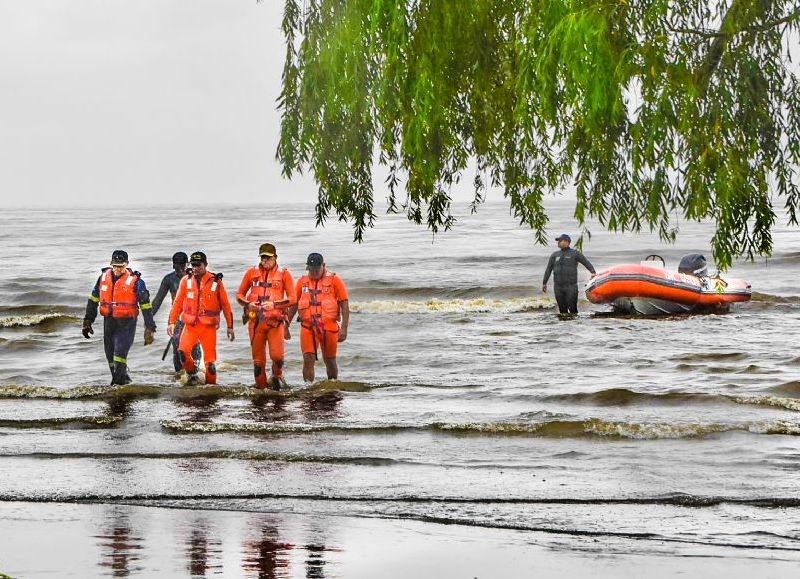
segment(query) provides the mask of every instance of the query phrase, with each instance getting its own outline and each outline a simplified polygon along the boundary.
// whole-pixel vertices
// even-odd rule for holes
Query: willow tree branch
[[[747,26],[733,32],[716,31],[708,29],[696,29],[669,27],[670,31],[677,33],[689,34],[708,39],[713,39],[723,37],[728,37],[745,32],[764,32],[781,25],[795,21],[800,19],[800,7],[784,17],[755,26]]]
[[[719,65],[731,39],[744,28],[739,23],[757,21],[768,13],[775,0],[768,0],[762,3],[754,2],[750,0],[733,0],[722,20],[720,27],[707,52],[704,60],[696,74],[697,82],[702,97],[706,95],[710,82]]]

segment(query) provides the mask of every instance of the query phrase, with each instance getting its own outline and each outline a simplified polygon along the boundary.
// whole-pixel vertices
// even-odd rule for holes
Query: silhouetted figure
[[[96,536],[99,542],[103,554],[99,563],[101,567],[109,568],[113,577],[126,577],[139,569],[132,564],[139,560],[138,552],[143,548],[143,539],[132,534],[131,527],[126,513],[117,510],[113,513],[110,527],[101,534]]]
[[[287,556],[287,552],[295,549],[295,545],[278,541],[277,530],[269,526],[261,528],[261,536],[258,540],[245,543],[244,548],[243,570],[248,571],[256,571],[258,579],[274,579],[288,576],[289,560]]]

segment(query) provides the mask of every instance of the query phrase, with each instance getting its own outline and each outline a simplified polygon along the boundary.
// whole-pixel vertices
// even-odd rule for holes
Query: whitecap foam
[[[761,422],[752,424],[748,426],[748,430],[753,433],[762,434],[800,435],[800,423],[785,421],[777,421],[773,422]]]
[[[0,388],[0,398],[33,398],[56,399],[74,399],[100,396],[109,392],[109,387],[105,386],[93,386],[87,385],[70,388],[58,388],[46,386],[20,385],[2,385]]]
[[[731,396],[730,398],[738,404],[742,404],[777,407],[795,411],[800,411],[800,399],[768,396]]]
[[[738,429],[738,425],[714,424],[697,424],[643,423],[612,422],[599,420],[593,420],[586,423],[586,432],[598,435],[642,440],[694,438],[716,433],[725,432]]]
[[[58,313],[49,313],[45,314],[37,314],[16,316],[12,317],[0,318],[0,328],[27,327],[34,326],[50,320],[62,319],[66,321],[77,320],[77,317]]]
[[[529,298],[493,299],[482,298],[468,299],[432,299],[424,301],[382,300],[363,302],[351,302],[350,307],[352,312],[363,313],[504,313],[518,313],[538,310],[554,307],[554,301],[549,298]]]

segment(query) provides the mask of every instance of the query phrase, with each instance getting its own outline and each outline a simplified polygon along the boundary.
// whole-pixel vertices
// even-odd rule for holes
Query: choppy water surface
[[[89,550],[73,561],[77,576],[153,574],[160,557],[184,557],[167,575],[351,577],[370,573],[351,556],[354,546],[403,535],[393,525],[406,521],[409,533],[441,537],[470,531],[444,522],[482,528],[498,553],[523,553],[535,543],[549,553],[657,557],[662,568],[680,571],[684,555],[739,564],[707,567],[734,576],[765,567],[778,576],[800,561],[800,315],[800,292],[796,288],[800,243],[797,230],[777,228],[775,256],[755,263],[737,262],[728,274],[751,281],[755,299],[725,315],[644,319],[614,317],[583,300],[578,319],[559,321],[552,298],[538,292],[549,249],[536,246],[501,205],[488,205],[476,216],[462,216],[455,230],[435,238],[399,217],[382,218],[363,245],[352,244],[350,229],[338,224],[316,231],[311,207],[287,206],[124,211],[124,218],[97,210],[6,210],[0,228],[0,494],[0,540],[23,537],[26,519],[79,534]],[[298,278],[308,251],[320,251],[348,285],[353,313],[347,342],[340,349],[340,382],[302,386],[298,337],[287,343],[288,393],[254,393],[246,329],[238,324],[235,343],[219,342],[219,387],[185,388],[174,383],[170,363],[160,361],[169,299],[157,317],[160,339],[148,349],[141,346],[141,327],[129,358],[134,385],[110,389],[102,348],[102,323],[88,342],[79,333],[87,295],[113,248],[126,248],[154,294],[175,250],[205,250],[211,271],[223,271],[230,295],[266,240],[277,244],[280,262]],[[597,230],[584,251],[598,269],[659,252],[673,268],[684,253],[708,253],[709,226],[684,225],[677,246],[663,247],[651,236],[617,236]],[[0,555],[0,572],[31,576],[44,572],[23,547]],[[553,206],[553,231],[570,230],[570,204],[558,200]],[[325,523],[310,531],[291,517],[304,514]],[[441,543],[455,555],[466,542]],[[364,517],[387,519],[384,528],[364,521]],[[225,524],[239,528],[235,546]]]

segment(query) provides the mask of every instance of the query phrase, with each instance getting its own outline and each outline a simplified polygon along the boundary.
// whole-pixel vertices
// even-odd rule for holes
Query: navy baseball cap
[[[307,269],[314,269],[318,268],[322,266],[324,262],[323,256],[318,253],[310,253],[307,258],[307,262],[306,263]]]
[[[554,239],[557,241],[566,240],[566,241],[571,242],[571,238],[568,234],[564,233],[562,233],[562,234]]]
[[[125,265],[129,261],[127,252],[123,250],[115,250],[112,254],[111,261],[111,265]]]
[[[197,251],[192,253],[189,261],[193,264],[208,264],[207,259],[205,253],[201,251]]]

